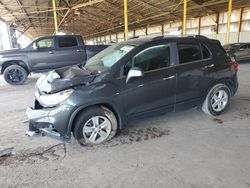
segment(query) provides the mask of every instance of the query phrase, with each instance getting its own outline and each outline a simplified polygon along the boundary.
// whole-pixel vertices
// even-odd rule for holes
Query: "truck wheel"
[[[80,145],[91,146],[95,145],[100,144],[113,138],[115,135],[117,131],[117,120],[113,112],[108,109],[104,107],[100,107],[96,106],[98,107],[92,107],[85,110],[79,114],[79,115],[75,122],[73,130],[73,134],[75,138],[79,143]]]
[[[24,84],[27,79],[27,74],[26,70],[22,67],[18,65],[12,65],[8,66],[5,70],[4,69],[3,76],[6,82],[12,85],[19,85]]]
[[[226,110],[230,102],[231,94],[230,90],[228,86],[224,84],[218,84],[213,87],[212,87],[207,95],[205,100],[203,103],[202,108],[203,112],[209,115],[213,115],[214,116],[219,115]]]

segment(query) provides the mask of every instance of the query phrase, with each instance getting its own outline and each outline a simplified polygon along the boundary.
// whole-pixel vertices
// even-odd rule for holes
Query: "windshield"
[[[95,71],[100,73],[111,68],[117,62],[125,55],[135,47],[135,46],[130,45],[126,44],[115,44],[117,45],[113,45],[107,48],[88,60],[85,66],[86,69],[92,72],[96,72]]]
[[[227,44],[229,45],[225,45],[224,48],[225,50],[229,50],[233,49],[233,50],[238,48],[240,45],[241,44]]]

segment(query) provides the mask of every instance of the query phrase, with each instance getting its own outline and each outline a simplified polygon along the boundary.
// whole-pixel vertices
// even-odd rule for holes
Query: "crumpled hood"
[[[93,81],[95,77],[95,75],[93,75],[87,71],[82,69],[77,66],[73,66],[75,67],[69,67],[57,69],[48,73],[47,75],[44,75],[39,78],[36,84],[36,90],[37,88],[40,92],[49,93],[54,93],[79,85],[86,85]]]

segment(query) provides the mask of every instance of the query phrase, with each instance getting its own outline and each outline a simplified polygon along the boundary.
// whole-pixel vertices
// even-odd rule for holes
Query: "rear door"
[[[63,36],[57,36],[56,39],[56,50],[54,53],[55,57],[57,57],[59,64],[55,65],[58,67],[63,67],[71,65],[75,65],[79,64],[84,63],[85,59],[85,51],[83,46],[80,46],[80,42],[76,36],[65,36],[61,35]]]
[[[176,65],[177,78],[176,101],[176,108],[180,107],[182,108],[186,106],[189,107],[191,105],[195,106],[200,103],[203,99],[203,97],[207,90],[210,85],[214,82],[215,74],[215,66],[214,62],[212,58],[212,54],[206,45],[195,41],[188,42],[177,42],[177,49],[179,58],[179,62],[177,66]]]

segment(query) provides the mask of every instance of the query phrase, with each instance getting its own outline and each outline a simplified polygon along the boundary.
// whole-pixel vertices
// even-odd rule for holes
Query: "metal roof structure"
[[[124,31],[123,0],[56,0],[56,5],[59,29],[71,33],[80,34],[86,38],[91,38],[99,36]],[[52,2],[51,0],[0,0],[0,18],[13,27],[33,38],[42,35],[50,35],[54,33],[54,22]],[[183,0],[128,0],[128,22],[130,30],[153,24],[165,23],[171,21],[182,20],[183,12]],[[188,0],[187,15],[188,18],[207,15],[225,11],[227,11],[228,4],[228,0]],[[233,0],[233,9],[250,6],[250,1],[244,0]]]

